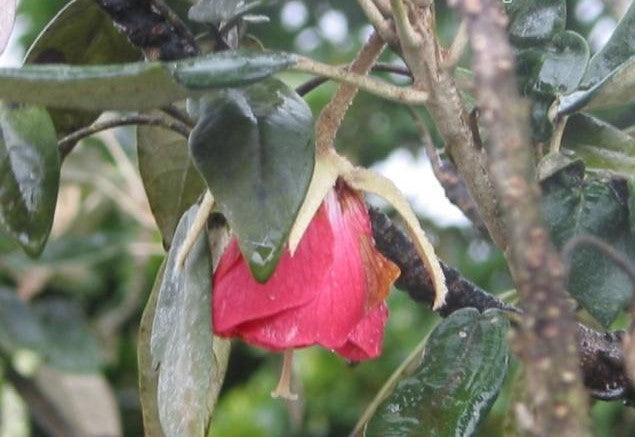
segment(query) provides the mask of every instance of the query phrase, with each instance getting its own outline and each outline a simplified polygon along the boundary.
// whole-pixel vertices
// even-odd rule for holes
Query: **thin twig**
[[[336,134],[347,111],[358,92],[358,87],[350,84],[341,84],[338,88],[335,94],[329,102],[322,110],[315,124],[316,140],[316,150],[324,150],[333,147]],[[366,75],[371,69],[373,65],[383,51],[385,44],[378,34],[375,31],[370,37],[348,69],[348,73]]]
[[[412,78],[410,71],[405,67],[398,65],[383,63],[376,63],[371,70],[373,72],[383,72],[395,74]],[[318,76],[309,80],[298,86],[295,90],[298,94],[302,96],[307,94],[330,80],[328,77]]]
[[[395,33],[391,28],[389,21],[384,16],[373,0],[358,0],[359,5],[373,26],[385,42],[392,43],[396,41],[396,37]]]
[[[479,232],[485,237],[490,238],[487,228],[483,222],[476,205],[467,188],[463,179],[458,173],[456,167],[450,162],[446,160],[442,160],[434,144],[424,121],[419,114],[414,108],[409,107],[409,110],[420,136],[423,145],[429,160],[434,174],[444,190],[447,198],[465,214]]]
[[[382,80],[373,79],[366,76],[349,72],[345,68],[332,66],[304,57],[299,57],[297,63],[291,68],[294,70],[317,75],[324,76],[337,81],[354,85],[365,91],[386,99],[406,104],[419,105],[423,103],[427,100],[428,96],[427,92],[408,87],[402,87],[396,86]]]
[[[82,139],[104,130],[129,125],[148,125],[161,126],[174,131],[188,138],[190,129],[181,122],[170,120],[164,117],[148,115],[138,114],[136,115],[130,115],[101,122],[97,122],[89,126],[80,129],[70,134],[59,140],[58,145],[61,159],[64,159],[74,148],[78,142]]]
[[[175,105],[171,104],[161,108],[162,111],[184,124],[190,128],[194,127],[195,123],[186,112],[182,110]]]

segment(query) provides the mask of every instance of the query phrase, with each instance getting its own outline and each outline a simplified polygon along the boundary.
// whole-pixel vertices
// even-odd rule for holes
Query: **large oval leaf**
[[[74,0],[69,3],[54,17],[29,49],[24,62],[30,64],[58,64],[87,65],[108,64],[134,61],[140,59],[142,53],[132,45],[123,34],[116,29],[109,15],[102,10],[98,3],[92,0]],[[88,125],[98,117],[99,113],[84,112],[75,110],[49,110],[57,131],[61,137],[81,127]]]
[[[437,326],[428,339],[421,364],[411,374],[400,381],[393,392],[380,404],[375,414],[365,428],[365,436],[467,436],[472,435],[496,398],[506,374],[508,363],[508,350],[506,335],[509,324],[504,314],[497,310],[489,310],[483,313],[473,308],[465,308],[455,312]]]
[[[29,255],[35,256],[41,253],[51,230],[58,192],[60,173],[60,159],[57,144],[57,137],[50,117],[45,109],[36,107],[16,105],[1,105],[0,110],[0,229],[20,244]]]
[[[152,126],[139,126],[137,130],[137,142],[139,169],[152,212],[163,237],[164,245],[169,247],[179,219],[182,215],[197,199],[204,191],[205,185],[189,156],[187,140],[181,135],[165,128]]]
[[[211,281],[212,269],[210,251],[206,233],[201,233],[186,259],[183,267],[176,266],[176,257],[198,210],[198,205],[194,205],[184,214],[177,227],[167,260],[157,299],[150,343],[152,369],[158,369],[157,402],[160,421],[164,433],[169,436],[203,436],[208,427],[213,409],[223,380],[228,358],[228,341],[213,339],[211,324]]]
[[[627,183],[624,179],[605,174],[585,174],[584,167],[580,161],[575,161],[547,177],[542,183],[543,194],[542,207],[545,220],[549,226],[554,243],[559,247],[563,247],[569,240],[579,235],[589,234],[603,240],[630,259],[635,260],[635,246],[630,230]],[[589,247],[582,247],[573,254],[569,276],[568,289],[572,296],[591,314],[606,327],[613,322],[619,313],[631,301],[632,289],[628,277],[622,270],[595,248]]]
[[[314,166],[314,149],[312,145],[313,121],[311,111],[302,98],[278,80],[267,80],[241,90],[229,90],[203,99],[198,107],[199,119],[190,137],[190,148],[195,163],[206,181],[239,241],[240,248],[256,279],[265,282],[273,272],[306,193]]]
[[[259,81],[294,64],[297,59],[295,55],[286,53],[240,52],[227,51],[176,62],[144,62],[95,66],[41,65],[27,65],[21,68],[0,68],[0,98],[8,101],[37,104],[62,108],[76,108],[88,110],[137,110],[154,109],[190,96],[201,95],[197,92],[216,88],[235,87]]]

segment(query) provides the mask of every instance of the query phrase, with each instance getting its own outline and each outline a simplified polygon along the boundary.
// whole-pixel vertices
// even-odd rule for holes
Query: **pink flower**
[[[254,280],[234,238],[222,256],[213,278],[213,327],[217,336],[238,337],[251,344],[275,351],[304,347],[316,344],[331,350],[352,361],[360,361],[377,357],[381,352],[384,328],[389,313],[384,301],[391,285],[399,274],[399,269],[375,249],[368,212],[361,195],[339,181],[335,189],[330,191],[312,220],[293,257],[287,250],[281,257],[275,272],[267,282],[262,285]]]

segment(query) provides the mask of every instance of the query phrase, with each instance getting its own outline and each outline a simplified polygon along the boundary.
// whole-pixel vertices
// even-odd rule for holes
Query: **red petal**
[[[386,303],[382,303],[369,312],[358,324],[354,330],[349,336],[348,340],[342,347],[335,350],[337,353],[351,361],[360,361],[378,357],[381,353],[383,342],[383,335],[385,326],[388,316],[388,309]]]
[[[213,317],[214,331],[220,335],[241,337],[249,343],[276,350],[319,344],[330,349],[341,349],[348,358],[356,360],[377,356],[381,348],[381,338],[387,312],[385,305],[376,305],[384,296],[398,270],[377,251],[372,244],[371,226],[367,210],[360,196],[342,184],[329,193],[307,230],[293,258],[287,251],[283,254],[274,274],[265,284],[257,283],[253,278],[234,241],[224,254],[214,276]],[[372,311],[365,317],[372,305]]]

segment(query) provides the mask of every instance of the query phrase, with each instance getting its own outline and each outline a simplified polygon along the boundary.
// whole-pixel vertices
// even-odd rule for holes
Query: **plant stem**
[[[365,91],[383,98],[405,104],[419,105],[423,103],[428,99],[428,92],[406,87],[401,87],[393,85],[384,81],[371,78],[363,75],[352,73],[341,67],[336,67],[326,64],[304,57],[299,57],[297,62],[291,69],[298,71],[327,77],[336,81],[354,85]]]
[[[508,259],[521,299],[521,305],[525,312],[519,336],[512,342],[516,352],[524,362],[530,385],[526,386],[531,404],[528,409],[532,414],[522,432],[533,435],[589,436],[588,400],[583,387],[577,354],[576,323],[565,291],[565,270],[542,221],[540,203],[540,189],[535,174],[533,151],[529,138],[529,120],[527,104],[519,97],[515,75],[513,55],[506,32],[507,19],[500,7],[498,0],[454,0],[453,4],[466,21],[473,55],[473,66],[477,87],[477,98],[482,121],[488,132],[489,173],[500,200],[507,229]]]
[[[59,140],[58,145],[61,159],[64,159],[74,148],[79,141],[84,138],[104,130],[129,125],[140,125],[138,124],[161,126],[179,133],[187,139],[190,130],[187,126],[180,122],[171,120],[161,116],[157,116],[138,114],[136,115],[130,115],[102,122],[97,122],[89,126],[80,129],[70,134]]]

